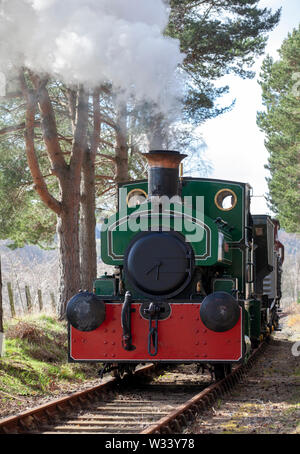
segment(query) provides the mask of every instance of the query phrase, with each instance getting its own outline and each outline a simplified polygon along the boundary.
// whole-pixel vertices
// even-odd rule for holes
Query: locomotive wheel
[[[113,370],[111,372],[112,377],[119,379],[121,379],[126,375],[124,374],[132,375],[134,371],[136,366],[135,364],[131,365],[130,364],[126,365],[122,365],[120,364],[113,368]]]
[[[251,340],[251,347],[254,349],[258,348],[259,344],[260,346],[261,339],[258,339],[254,338],[252,339]]]
[[[224,363],[226,364],[223,363],[219,364],[214,365],[214,373],[216,381],[224,379],[225,377],[231,373],[232,369],[232,365],[230,364]]]

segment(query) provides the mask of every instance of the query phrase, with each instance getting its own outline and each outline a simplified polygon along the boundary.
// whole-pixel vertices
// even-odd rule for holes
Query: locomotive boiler
[[[108,369],[131,370],[141,363],[195,363],[213,368],[217,379],[224,377],[233,364],[246,361],[251,349],[256,346],[277,327],[281,293],[281,267],[283,260],[284,248],[278,239],[279,222],[266,215],[250,215],[251,188],[249,184],[214,179],[182,177],[179,170],[185,156],[175,151],[154,150],[146,154],[149,167],[148,180],[129,182],[119,186],[118,211],[105,221],[101,233],[101,257],[104,263],[112,266],[114,271],[95,279],[93,293],[80,292],[71,299],[66,307],[69,324],[69,361],[95,361],[106,365]]]

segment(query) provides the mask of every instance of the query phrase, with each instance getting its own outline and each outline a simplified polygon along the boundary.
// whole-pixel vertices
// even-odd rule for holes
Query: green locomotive
[[[266,215],[252,216],[250,211],[251,191],[249,184],[212,179],[181,177],[179,169],[185,156],[178,152],[157,150],[148,153],[149,173],[148,180],[130,182],[119,186],[119,209],[115,215],[106,220],[101,232],[101,257],[104,263],[114,266],[114,273],[97,278],[94,283],[94,293],[81,292],[68,302],[67,313],[70,324],[69,361],[99,361],[111,366],[126,369],[145,362],[182,363],[196,363],[213,366],[217,378],[223,377],[230,369],[232,364],[245,361],[252,347],[256,347],[273,330],[278,328],[278,314],[281,295],[280,280],[284,249],[278,238],[279,223]]]

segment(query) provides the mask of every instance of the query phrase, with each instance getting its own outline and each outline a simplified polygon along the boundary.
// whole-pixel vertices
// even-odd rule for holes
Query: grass
[[[5,325],[5,354],[0,360],[0,397],[19,396],[34,396],[51,394],[53,391],[66,388],[69,383],[82,382],[88,379],[96,379],[99,365],[91,364],[72,364],[67,362],[67,327],[65,322],[60,322],[54,317],[46,315],[36,316],[32,315],[20,320],[14,320]]]
[[[300,314],[294,314],[289,316],[288,323],[287,323],[289,327],[295,327],[300,326]]]
[[[298,303],[299,304],[294,303],[291,307],[290,312],[291,312],[288,317],[288,321],[287,324],[289,327],[300,328],[300,304]]]

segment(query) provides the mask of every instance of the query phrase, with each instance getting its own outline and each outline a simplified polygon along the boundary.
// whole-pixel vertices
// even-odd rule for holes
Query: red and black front
[[[243,344],[243,307],[231,294],[221,291],[201,296],[201,289],[196,289],[199,276],[192,247],[179,232],[148,231],[137,233],[124,252],[124,264],[116,275],[103,277],[95,282],[112,290],[108,293],[99,290],[94,293],[82,292],[72,298],[67,307],[67,316],[70,328],[69,345],[69,361],[94,361],[110,363],[180,362],[230,363],[239,361],[244,357]],[[149,159],[155,162],[150,167],[149,190],[148,196],[168,194],[169,198],[179,194],[178,166],[183,156],[175,152],[152,152]],[[120,284],[125,282],[125,290]]]

